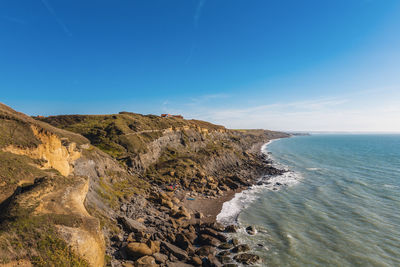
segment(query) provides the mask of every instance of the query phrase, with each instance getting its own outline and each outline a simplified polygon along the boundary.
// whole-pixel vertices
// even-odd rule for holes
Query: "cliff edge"
[[[224,127],[201,121],[178,118],[163,118],[152,115],[143,115],[127,112],[109,115],[69,115],[45,117],[29,117],[0,103],[0,266],[12,266],[20,263],[37,266],[62,264],[68,266],[130,266],[174,266],[178,262],[182,264],[200,265],[214,256],[197,253],[195,247],[203,243],[206,215],[185,205],[185,199],[217,199],[235,190],[248,186],[261,175],[280,172],[267,164],[260,152],[261,145],[271,139],[289,136],[283,133],[261,130],[229,130]]]

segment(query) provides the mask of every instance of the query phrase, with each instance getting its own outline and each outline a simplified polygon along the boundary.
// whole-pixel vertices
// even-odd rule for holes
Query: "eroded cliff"
[[[174,261],[175,257],[169,245],[161,242],[170,242],[176,245],[175,234],[190,228],[194,235],[203,228],[190,226],[196,217],[193,210],[188,210],[178,198],[188,193],[211,199],[223,195],[227,192],[250,184],[253,179],[263,174],[277,171],[266,165],[259,152],[261,144],[271,139],[288,135],[264,130],[236,131],[201,121],[176,118],[162,118],[152,115],[143,115],[125,112],[119,114],[90,116],[82,115],[57,116],[32,119],[0,103],[0,197],[0,264],[11,264],[21,260],[36,265],[63,263],[75,266],[103,266],[111,263],[115,266],[139,260],[127,252],[133,243],[147,242],[153,254],[160,251],[169,257],[164,264]],[[182,261],[189,263],[198,256],[187,250],[189,256]],[[143,226],[139,232],[131,227]]]
[[[50,265],[58,263],[84,265],[100,266],[104,265],[104,255],[105,247],[103,235],[98,220],[87,212],[84,204],[89,186],[89,177],[74,175],[74,162],[81,157],[82,149],[88,145],[89,141],[83,137],[34,120],[5,106],[0,105],[1,142],[0,151],[1,166],[0,171],[0,202],[0,263],[14,264],[20,260],[36,265]]]

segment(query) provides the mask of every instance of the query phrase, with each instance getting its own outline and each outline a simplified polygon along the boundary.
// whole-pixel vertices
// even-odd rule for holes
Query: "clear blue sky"
[[[142,113],[179,113],[189,118],[203,119],[235,128],[264,128],[286,130],[331,130],[400,131],[400,1],[396,0],[206,0],[95,0],[1,0],[0,8],[0,101],[30,115],[81,114],[99,114],[114,113],[124,110]]]

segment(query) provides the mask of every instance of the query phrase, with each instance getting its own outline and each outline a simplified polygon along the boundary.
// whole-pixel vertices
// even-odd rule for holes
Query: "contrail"
[[[206,1],[207,0],[200,0],[196,8],[196,10],[194,16],[194,23],[195,27],[198,27],[199,22],[201,15],[203,7]]]
[[[24,24],[25,24],[27,23],[23,20],[18,18],[7,16],[0,16],[1,19],[11,22],[23,25]]]
[[[195,30],[195,32],[197,27],[198,27],[202,11],[203,8],[206,2],[206,0],[199,0],[198,4],[197,4],[193,18],[193,19]],[[187,57],[185,61],[185,64],[189,64],[192,58],[195,51],[196,45],[196,41],[193,41],[193,43],[188,56]]]
[[[185,64],[189,64],[191,60],[194,53],[195,47],[195,45],[194,42],[190,50],[188,57],[186,59]]]
[[[63,22],[57,15],[55,11],[49,4],[47,1],[48,0],[41,0],[43,4],[51,15],[53,16],[56,21],[60,26],[65,33],[69,36],[72,36],[71,32],[69,30],[65,24]]]

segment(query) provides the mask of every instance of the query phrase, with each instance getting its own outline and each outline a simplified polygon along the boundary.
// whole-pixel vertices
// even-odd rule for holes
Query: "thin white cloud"
[[[268,112],[269,114],[274,113],[279,113],[283,111],[288,112],[306,112],[325,109],[343,104],[349,100],[345,99],[331,98],[333,99],[319,99],[307,101],[294,102],[282,103],[276,103],[243,108],[228,109],[218,110],[209,110],[206,116],[211,116],[225,119],[229,117],[234,118],[238,118],[251,115],[264,113]]]
[[[332,97],[325,97],[299,101],[270,103],[263,105],[257,105],[251,106],[238,102],[230,107],[228,105],[235,99],[235,95],[219,94],[212,94],[200,96],[185,101],[176,100],[164,106],[168,113],[181,114],[188,118],[194,118],[212,122],[234,129],[245,128],[249,129],[254,128],[288,131],[363,131],[376,132],[380,131],[393,132],[400,132],[400,90],[395,88],[375,89],[370,89]]]
[[[211,94],[203,95],[198,97],[190,98],[191,102],[187,103],[187,105],[189,105],[201,103],[209,101],[215,99],[228,98],[229,96],[228,94],[224,94],[220,93],[221,94]]]
[[[192,110],[190,116],[224,125],[229,128],[260,128],[276,130],[293,131],[391,131],[400,131],[400,99],[389,97],[385,99],[377,99],[373,103],[356,98],[354,99],[342,98],[326,98],[284,103],[274,103],[270,104],[239,108],[219,108],[215,106],[205,108],[205,106]]]
[[[43,4],[51,15],[52,15],[63,31],[66,35],[71,36],[72,36],[72,34],[68,28],[65,24],[57,15],[55,11],[52,7],[47,1],[48,0],[41,0]]]

